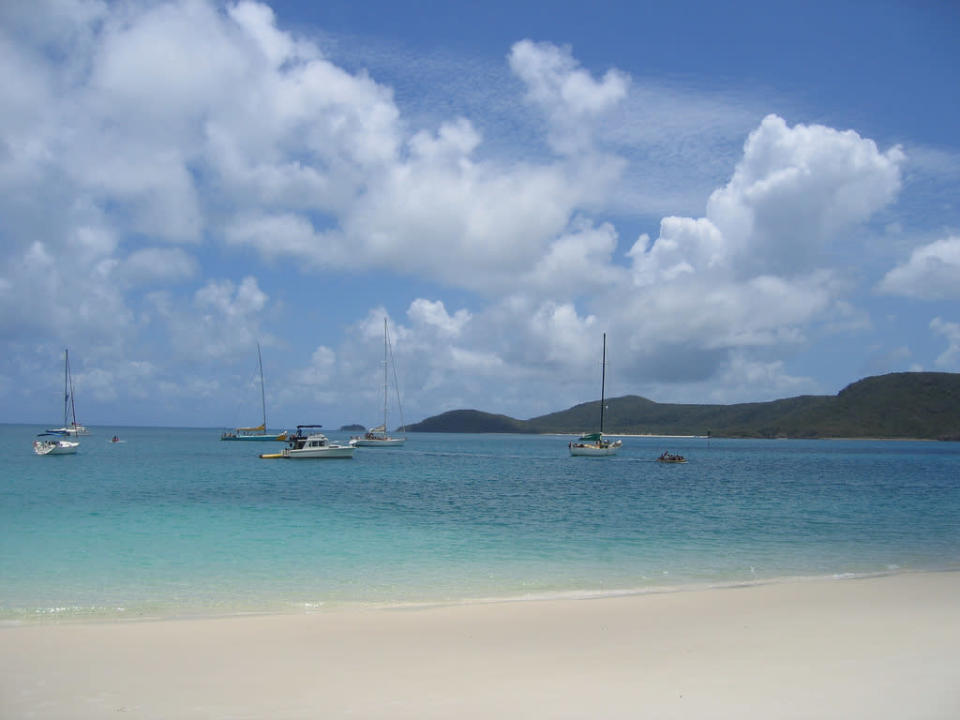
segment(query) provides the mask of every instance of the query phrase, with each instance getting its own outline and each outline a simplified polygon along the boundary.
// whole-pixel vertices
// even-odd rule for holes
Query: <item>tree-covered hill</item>
[[[604,417],[604,432],[611,434],[711,435],[729,437],[782,437],[805,438],[847,437],[960,439],[960,373],[897,373],[863,379],[848,386],[835,396],[801,396],[768,402],[726,405],[662,404],[639,396],[627,396],[607,399]],[[432,417],[406,428],[411,431],[446,432],[578,433],[598,429],[600,402],[592,401],[558,412],[523,420],[471,410],[456,410]]]

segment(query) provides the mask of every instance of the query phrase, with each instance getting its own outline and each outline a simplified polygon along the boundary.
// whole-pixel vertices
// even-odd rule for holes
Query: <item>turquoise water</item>
[[[0,620],[229,614],[247,612],[297,612],[356,604],[394,604],[653,591],[681,586],[960,567],[960,443],[837,441],[774,441],[626,438],[620,455],[612,458],[571,458],[564,438],[547,436],[412,434],[403,449],[358,449],[353,460],[286,461],[257,458],[281,444],[220,442],[216,429],[94,428],[76,456],[36,457],[31,448],[35,426],[0,426]],[[653,461],[664,449],[685,454],[686,465],[663,465]],[[125,443],[107,442],[117,432]]]

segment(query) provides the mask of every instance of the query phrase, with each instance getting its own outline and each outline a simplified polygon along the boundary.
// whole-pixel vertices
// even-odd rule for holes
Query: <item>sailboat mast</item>
[[[388,398],[388,349],[387,326],[387,319],[385,316],[384,321],[384,359],[383,363],[384,375],[384,403],[383,420],[384,432],[387,432],[387,420]]]
[[[602,436],[603,430],[604,411],[605,401],[605,361],[606,339],[606,335],[604,332],[603,337],[602,368],[601,408],[600,421],[600,432]]]
[[[262,416],[264,432],[266,434],[267,419],[266,421],[265,398],[264,379],[262,365],[262,359],[260,343],[258,341],[258,360],[260,377],[262,409]]]
[[[401,432],[406,433],[406,429],[404,421],[400,396],[399,382],[397,370],[397,365],[392,353],[392,346],[389,340],[389,335],[385,331],[385,338],[389,355],[389,359],[393,370],[395,390],[396,393]]]
[[[64,422],[63,426],[66,430],[69,416],[68,412],[71,395],[69,384],[69,358],[68,349],[65,349],[64,382]]]

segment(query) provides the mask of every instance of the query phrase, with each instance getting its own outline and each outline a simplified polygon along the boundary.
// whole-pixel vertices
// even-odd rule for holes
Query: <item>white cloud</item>
[[[804,394],[817,394],[823,391],[813,378],[791,375],[782,361],[765,361],[752,359],[743,352],[732,352],[708,383],[693,386],[685,390],[686,401],[697,403],[715,403],[726,404],[761,398],[780,398],[793,397]]]
[[[644,384],[664,388],[716,378],[741,392],[810,388],[808,379],[791,377],[783,360],[815,334],[868,327],[868,317],[850,300],[850,284],[822,258],[897,197],[905,155],[852,132],[765,117],[747,138],[738,160],[728,141],[748,120],[741,108],[675,91],[665,98],[614,68],[598,75],[580,65],[569,48],[526,40],[514,44],[506,61],[525,97],[500,97],[504,107],[523,105],[531,141],[519,149],[494,134],[504,128],[452,102],[433,111],[427,127],[402,116],[392,90],[365,71],[349,71],[330,60],[315,42],[282,29],[266,4],[176,0],[150,4],[40,3],[35,13],[0,9],[0,94],[0,218],[6,265],[0,269],[0,327],[6,337],[83,334],[123,347],[160,346],[198,366],[249,352],[274,308],[257,280],[242,268],[246,246],[268,261],[272,282],[285,272],[373,272],[439,284],[440,289],[411,285],[406,316],[394,329],[397,349],[424,397],[448,404],[473,395],[514,409],[556,402],[556,384],[572,376],[571,395],[588,398],[595,394],[600,334],[607,331],[621,388]],[[345,317],[349,341],[321,338],[310,360],[296,363],[316,397],[333,398],[341,389],[370,386],[386,309],[377,307],[361,323]],[[709,162],[713,191],[699,213],[673,207],[654,231],[623,249],[617,214],[648,209],[635,200],[660,182],[664,157],[676,167]],[[951,237],[915,251],[909,262],[887,274],[882,291],[919,297],[954,298],[960,285],[960,239]],[[198,375],[182,385],[213,394],[217,384]],[[447,299],[445,289],[469,290],[469,309]],[[56,310],[32,318],[37,306]],[[685,149],[697,138],[694,161]],[[931,328],[948,336],[948,323]]]
[[[728,184],[711,195],[707,205],[707,217],[725,237],[733,270],[740,276],[757,272],[802,273],[814,268],[822,261],[821,250],[842,232],[866,220],[876,211],[891,201],[900,188],[900,165],[905,157],[898,147],[881,154],[872,140],[862,138],[853,131],[840,131],[817,125],[788,127],[784,120],[769,114],[746,141],[743,157]]]
[[[167,293],[152,293],[149,297],[156,320],[162,323],[171,341],[170,351],[183,360],[202,363],[227,359],[231,360],[254,347],[262,335],[260,322],[264,317],[269,297],[260,289],[256,279],[248,275],[237,285],[229,280],[211,280],[195,292],[191,302],[182,303]]]
[[[612,315],[630,337],[630,346],[637,354],[637,377],[650,373],[679,381],[692,381],[714,372],[724,357],[753,348],[788,352],[808,341],[807,329],[818,323],[827,329],[840,319],[858,316],[844,296],[851,289],[847,280],[830,268],[817,268],[824,260],[821,251],[892,200],[899,187],[900,151],[896,148],[880,154],[874,143],[850,131],[842,133],[820,126],[789,126],[777,116],[768,116],[748,139],[731,181],[711,195],[704,218],[666,217],[661,223],[660,236],[653,242],[643,235],[626,254],[631,261],[632,291],[611,292],[607,300]]]
[[[118,265],[116,275],[132,286],[142,287],[149,284],[162,284],[180,281],[194,277],[198,271],[198,264],[195,258],[179,248],[157,248],[153,247],[135,251],[128,256]]]
[[[579,67],[570,48],[562,48],[550,43],[535,43],[529,40],[523,40],[513,45],[509,58],[510,68],[526,83],[528,99],[543,110],[550,123],[550,141],[556,152],[570,154],[590,149],[593,144],[593,121],[614,107],[626,97],[629,84],[629,77],[617,70],[609,69],[600,82],[595,80],[588,72]]]
[[[935,363],[937,367],[947,371],[955,372],[960,371],[960,324],[945,321],[938,317],[932,320],[930,324],[931,330],[945,338],[948,345],[947,349],[936,358]]]
[[[900,186],[899,165],[904,157],[897,147],[881,154],[873,142],[851,131],[841,132],[821,126],[789,126],[780,118],[770,114],[749,137],[730,182],[710,195],[704,219],[667,217],[662,221],[660,236],[651,247],[647,238],[637,243],[629,253],[634,262],[635,282],[642,286],[691,274],[740,280],[763,274],[790,276],[809,273],[823,262],[823,249],[892,200]]]
[[[455,338],[461,335],[465,327],[471,321],[471,314],[465,309],[458,310],[451,316],[447,311],[442,301],[431,301],[424,299],[418,299],[412,302],[407,314],[415,326],[427,328],[438,337],[447,338]]]
[[[593,294],[615,284],[623,285],[627,272],[612,263],[618,240],[615,228],[607,222],[595,228],[587,219],[578,218],[571,223],[569,229],[551,242],[532,269],[516,283],[527,295],[531,293],[556,298],[565,297],[569,299]]]
[[[911,297],[926,300],[947,300],[960,298],[960,237],[952,236],[914,249],[909,260],[888,272],[878,286],[878,290],[883,293]]]

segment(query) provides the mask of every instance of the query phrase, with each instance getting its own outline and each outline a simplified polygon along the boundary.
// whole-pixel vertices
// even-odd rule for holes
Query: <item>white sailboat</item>
[[[392,357],[387,327],[387,319],[384,317],[384,358],[383,362],[384,374],[383,389],[384,393],[383,414],[383,424],[369,429],[364,435],[351,438],[350,443],[357,447],[394,447],[401,446],[406,442],[406,437],[394,437],[389,435],[387,429],[388,401],[388,357]],[[396,371],[394,363],[394,377],[397,394],[397,403],[401,418],[401,428],[404,428],[400,404],[399,387],[396,381]]]
[[[70,368],[69,359],[69,350],[65,349],[64,394],[64,423],[62,427],[58,428],[51,428],[46,430],[47,433],[71,436],[89,435],[90,434],[87,428],[77,422],[76,417],[74,395],[74,390]]]
[[[604,332],[603,337],[602,372],[601,398],[600,409],[600,423],[599,432],[583,434],[575,441],[571,441],[568,446],[572,456],[606,456],[615,455],[623,444],[619,439],[611,441],[604,437],[603,432],[604,409],[605,403],[605,370],[606,336]]]
[[[86,428],[76,422],[75,405],[73,399],[73,388],[69,362],[69,352],[65,349],[64,392],[64,422],[63,427],[49,429],[45,432],[38,435],[38,439],[34,441],[33,446],[34,452],[39,455],[53,455],[76,454],[80,442],[67,438],[90,434]]]
[[[288,439],[288,434],[286,430],[280,433],[268,434],[266,428],[267,421],[266,417],[265,394],[265,388],[260,344],[258,343],[258,354],[259,374],[261,390],[262,424],[255,427],[239,427],[234,430],[222,433],[221,440],[228,441],[284,441]]]

